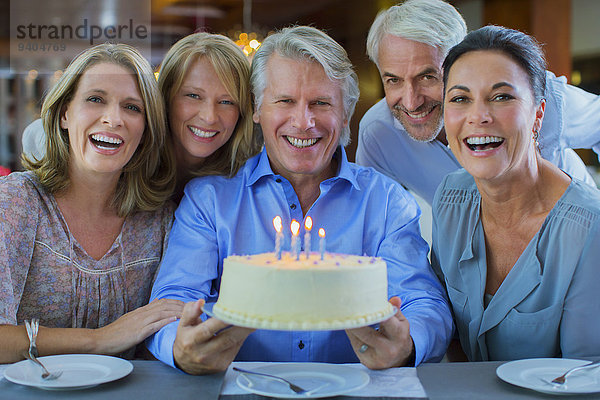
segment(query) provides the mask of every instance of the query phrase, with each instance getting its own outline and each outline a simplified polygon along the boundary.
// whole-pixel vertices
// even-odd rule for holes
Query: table
[[[0,382],[0,399],[17,399],[21,400],[36,399],[100,399],[119,400],[142,399],[146,400],[157,399],[234,400],[257,400],[265,398],[254,394],[242,395],[219,395],[224,373],[206,376],[191,376],[156,361],[133,360],[134,368],[132,373],[123,379],[85,390],[67,391],[47,391],[14,384],[2,378]],[[496,377],[495,370],[503,362],[476,362],[472,363],[453,363],[423,364],[417,368],[417,374],[430,400],[447,399],[541,399],[555,398],[561,400],[574,399],[600,399],[600,394],[580,396],[551,396],[516,387],[502,381]],[[339,399],[358,400],[358,397],[343,396]],[[393,397],[397,400],[406,398]]]
[[[3,378],[0,379],[0,399],[20,400],[39,399],[81,399],[124,400],[185,399],[204,400],[217,399],[220,391],[224,373],[202,376],[191,376],[164,364],[158,361],[133,360],[134,369],[129,375],[119,380],[83,390],[63,391],[50,391],[14,384]]]
[[[495,375],[495,369],[505,362],[466,362],[464,363],[453,363],[423,364],[417,368],[417,374],[430,400],[436,400],[440,399],[447,400],[484,399],[488,400],[505,399],[552,399],[561,400],[572,399],[583,400],[600,399],[600,394],[588,395],[566,396],[562,395],[558,396],[539,393],[534,391],[514,386],[503,381]]]

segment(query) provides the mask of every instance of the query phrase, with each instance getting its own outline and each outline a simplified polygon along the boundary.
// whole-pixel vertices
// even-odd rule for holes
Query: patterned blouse
[[[38,317],[42,326],[53,327],[96,328],[108,325],[124,314],[148,303],[152,284],[165,248],[172,222],[174,205],[170,203],[162,209],[154,212],[137,212],[126,217],[121,232],[107,253],[98,261],[90,257],[71,234],[54,197],[43,188],[32,172],[17,172],[0,179],[0,324],[22,324],[24,320]]]

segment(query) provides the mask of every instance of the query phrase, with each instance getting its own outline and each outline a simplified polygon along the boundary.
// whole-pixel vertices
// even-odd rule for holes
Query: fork
[[[298,394],[304,394],[308,393],[308,391],[297,385],[281,377],[273,375],[258,372],[247,370],[237,367],[233,367],[232,369],[241,373],[260,376],[268,378],[282,382],[288,385],[291,390]]]
[[[24,353],[25,357],[39,365],[43,370],[41,377],[45,380],[52,380],[56,379],[62,375],[62,371],[51,373],[45,367],[37,358],[39,356],[38,351],[36,344],[36,340],[39,328],[39,319],[33,318],[30,322],[26,320],[25,325],[27,333],[30,343],[28,351]]]
[[[573,372],[583,369],[587,369],[587,368],[600,366],[600,362],[592,362],[594,363],[590,363],[572,368],[567,371],[562,375],[555,378],[551,381],[552,383],[560,385],[564,384],[566,381],[567,376],[571,374]]]

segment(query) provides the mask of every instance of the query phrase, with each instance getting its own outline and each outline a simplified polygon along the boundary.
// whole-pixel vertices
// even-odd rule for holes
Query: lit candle
[[[304,236],[304,245],[305,249],[306,259],[309,259],[310,255],[311,245],[311,237],[310,232],[312,228],[312,217],[308,216],[305,221],[305,230],[306,232]]]
[[[300,226],[299,222],[295,220],[292,220],[290,228],[292,233],[291,245],[291,249],[292,257],[296,256],[297,261],[299,258],[299,242],[298,238]]]
[[[273,224],[276,231],[275,250],[275,254],[278,260],[282,259],[281,258],[281,243],[283,238],[282,227],[282,220],[280,216],[276,216],[273,220]]]
[[[322,261],[324,259],[325,245],[325,230],[322,228],[320,228],[318,232],[320,238],[319,245],[319,249]]]

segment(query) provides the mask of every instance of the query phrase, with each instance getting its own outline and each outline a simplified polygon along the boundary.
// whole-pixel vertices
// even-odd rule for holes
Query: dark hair
[[[540,44],[532,37],[520,31],[499,26],[489,25],[471,32],[457,45],[452,48],[445,59],[442,66],[444,74],[443,81],[445,90],[450,69],[455,62],[463,55],[471,51],[488,50],[495,50],[505,53],[524,69],[529,77],[530,84],[536,104],[545,98],[546,76],[546,61]]]

